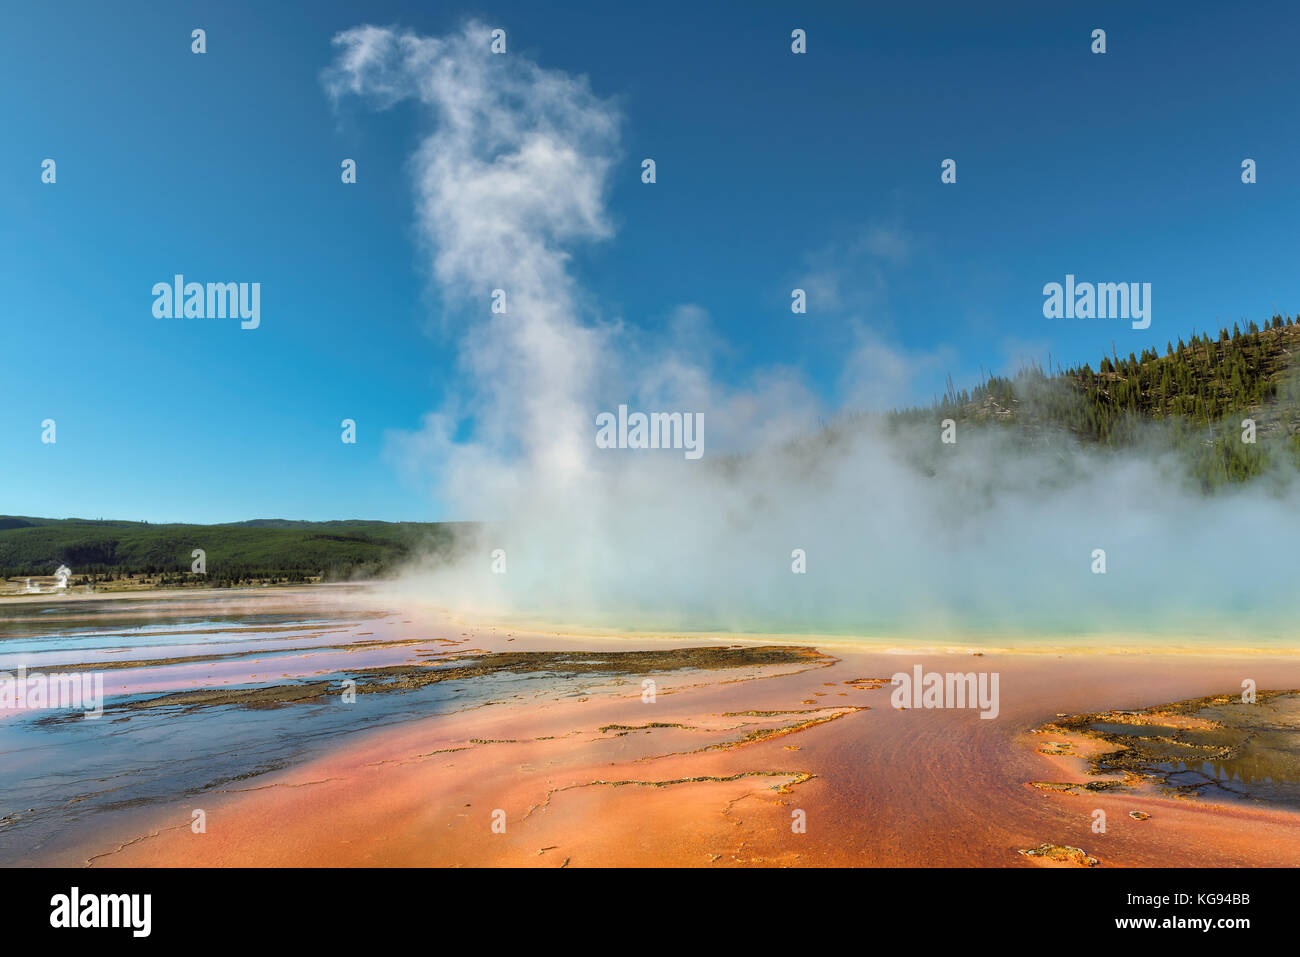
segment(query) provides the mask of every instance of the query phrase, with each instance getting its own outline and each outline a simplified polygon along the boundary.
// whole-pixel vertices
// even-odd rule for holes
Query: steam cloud
[[[776,369],[757,375],[749,389],[726,388],[713,377],[707,315],[689,304],[679,308],[651,346],[635,328],[603,319],[568,270],[572,249],[613,236],[604,198],[618,153],[620,114],[582,78],[542,68],[518,53],[490,54],[488,26],[473,22],[441,39],[366,25],[337,35],[338,57],[323,79],[335,101],[354,95],[381,108],[412,99],[431,127],[413,160],[418,222],[429,249],[432,275],[450,307],[463,311],[462,377],[474,390],[427,416],[422,431],[398,439],[403,456],[436,473],[440,498],[458,519],[490,519],[453,561],[431,560],[401,582],[406,594],[464,611],[621,628],[675,628],[875,634],[1031,631],[1250,630],[1256,640],[1284,639],[1297,605],[1290,556],[1300,529],[1300,498],[1293,474],[1207,498],[1184,485],[1175,464],[1152,453],[1113,456],[1064,442],[1027,453],[997,431],[964,430],[957,445],[938,448],[938,425],[892,434],[872,416],[819,435],[821,407],[796,374]],[[595,415],[623,404],[646,411],[704,412],[706,455],[697,463],[673,451],[600,450],[595,445]],[[508,313],[490,316],[487,304],[498,287],[507,293]],[[1095,548],[1106,549],[1107,574],[1089,571]],[[807,574],[791,573],[793,549],[807,552]],[[489,554],[504,549],[508,573],[493,574]]]

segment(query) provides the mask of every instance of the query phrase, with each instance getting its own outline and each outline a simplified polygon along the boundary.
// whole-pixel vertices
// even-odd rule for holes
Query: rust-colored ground
[[[841,865],[1074,866],[1018,852],[1047,844],[1081,848],[1103,866],[1300,865],[1300,814],[1248,805],[1223,806],[1169,797],[1144,784],[1124,793],[1048,791],[1029,782],[1088,782],[1079,756],[1043,754],[1044,737],[1030,732],[1059,714],[1141,707],[1240,688],[1242,677],[1253,677],[1261,688],[1300,688],[1300,660],[1146,654],[888,654],[833,650],[830,666],[665,674],[652,704],[642,700],[640,681],[614,682],[581,698],[508,700],[452,715],[416,720],[340,748],[328,757],[167,807],[129,833],[106,834],[58,863],[113,865],[499,866],[800,866]],[[982,720],[975,710],[895,710],[890,687],[861,679],[887,678],[920,662],[929,671],[997,671],[1002,704],[997,720]],[[206,811],[207,833],[190,831],[193,808]],[[1096,808],[1108,815],[1105,834],[1092,831]]]

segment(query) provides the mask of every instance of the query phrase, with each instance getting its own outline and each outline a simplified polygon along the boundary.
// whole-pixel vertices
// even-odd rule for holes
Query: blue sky
[[[320,84],[337,32],[368,22],[442,36],[472,16],[507,30],[512,54],[588,79],[595,94],[615,100],[622,118],[621,152],[606,199],[614,236],[576,248],[571,271],[600,312],[654,333],[685,303],[706,310],[725,349],[716,374],[739,383],[772,366],[794,367],[832,410],[868,396],[887,405],[929,401],[950,372],[960,385],[1031,358],[1094,362],[1113,340],[1123,354],[1200,330],[1300,309],[1300,131],[1294,121],[1299,14],[1281,2],[1241,12],[1215,4],[1012,4],[995,11],[970,5],[566,4],[564,16],[541,4],[129,4],[10,5],[0,17],[0,219],[0,356],[0,513],[205,522],[265,518],[457,519],[419,477],[397,466],[383,436],[410,429],[466,385],[456,363],[459,316],[446,315],[417,232],[409,159],[423,135],[415,108],[336,111]],[[1041,286],[1070,272],[1083,279],[1151,282],[1154,321],[1143,333],[1123,322],[1043,319]],[[178,272],[198,281],[261,281],[262,326],[154,319],[150,287]],[[903,359],[911,375],[875,384],[845,380],[844,357],[865,339]],[[790,315],[790,289],[810,288],[809,315]],[[358,184],[339,183],[341,158],[358,160]],[[940,184],[940,160],[957,159],[958,184]],[[342,418],[358,421],[356,446],[338,441]],[[808,31],[808,54],[790,54],[792,28]],[[1258,184],[1240,183],[1242,158],[1258,161]],[[640,183],[640,160],[657,160],[658,183]],[[1107,30],[1107,54],[1089,52],[1092,28]],[[189,52],[194,27],[207,30],[207,54]],[[56,159],[58,183],[41,184],[40,162]],[[44,418],[57,421],[57,444],[40,443]]]

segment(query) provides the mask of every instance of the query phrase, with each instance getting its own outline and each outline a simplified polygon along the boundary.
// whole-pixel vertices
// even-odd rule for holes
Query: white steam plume
[[[888,436],[879,421],[810,439],[822,410],[796,371],[775,369],[759,374],[749,390],[726,389],[711,374],[707,316],[692,306],[678,308],[660,342],[598,316],[568,271],[571,248],[612,236],[604,195],[618,151],[619,113],[581,78],[541,67],[515,52],[493,56],[487,26],[474,22],[441,39],[367,25],[341,33],[325,85],[336,100],[353,94],[384,108],[409,98],[425,112],[431,129],[414,158],[418,222],[430,249],[431,271],[447,302],[466,315],[460,363],[473,394],[428,416],[423,431],[403,439],[404,452],[437,472],[440,498],[458,519],[493,519],[455,562],[437,562],[406,577],[410,590],[442,605],[502,615],[511,613],[614,627],[719,628],[879,633],[903,630],[1120,629],[1151,624],[1225,626],[1264,608],[1263,627],[1279,629],[1296,609],[1289,552],[1300,530],[1294,479],[1205,498],[1184,488],[1171,465],[1152,456],[1106,457],[1064,442],[1046,454],[1017,452],[1003,435],[968,431],[935,458],[939,428]],[[600,450],[595,445],[595,415],[623,403],[647,411],[704,412],[706,457],[695,463],[672,451]],[[874,340],[847,363],[856,372],[897,362]],[[1089,571],[1094,548],[1108,552],[1107,575]],[[490,315],[493,289],[506,291],[507,314]],[[507,574],[492,574],[490,551],[506,551]],[[795,548],[807,552],[807,574],[790,571]],[[917,456],[936,463],[933,476],[917,469]],[[726,460],[723,451],[744,449],[748,457]]]

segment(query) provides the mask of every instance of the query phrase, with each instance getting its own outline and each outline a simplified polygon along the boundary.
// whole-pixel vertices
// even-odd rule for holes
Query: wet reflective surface
[[[1238,698],[1216,698],[1168,708],[1170,723],[1160,723],[1161,708],[1149,717],[1137,716],[1143,723],[1127,723],[1103,720],[1088,722],[1088,729],[1113,742],[1123,743],[1127,749],[1101,763],[1150,774],[1180,791],[1206,797],[1253,799],[1300,808],[1300,693],[1262,694],[1256,703],[1243,702]]]
[[[100,718],[86,718],[81,710],[8,707],[0,711],[0,863],[19,863],[40,855],[48,841],[71,829],[94,826],[95,816],[218,789],[238,788],[241,781],[313,756],[352,735],[415,717],[448,712],[523,693],[547,679],[538,675],[494,675],[490,681],[449,681],[389,694],[362,694],[345,704],[342,679],[367,668],[416,665],[470,649],[470,637],[435,635],[402,616],[287,595],[258,597],[258,604],[299,604],[297,609],[249,611],[249,603],[227,598],[0,605],[0,675],[16,679],[21,666],[31,675],[82,667],[102,676],[106,710]],[[122,706],[168,693],[204,688],[252,688],[328,680],[333,693],[288,707],[213,706],[198,710],[170,706],[123,712]]]

